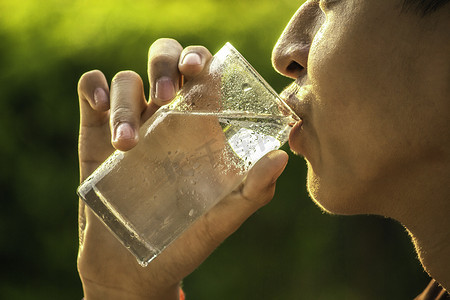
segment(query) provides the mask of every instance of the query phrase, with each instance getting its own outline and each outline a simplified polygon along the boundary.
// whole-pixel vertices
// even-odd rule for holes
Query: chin
[[[342,215],[370,214],[370,210],[367,206],[367,202],[363,200],[364,196],[356,192],[353,185],[351,187],[334,184],[327,184],[327,182],[312,172],[308,163],[308,171],[307,186],[309,195],[320,209],[329,214]]]

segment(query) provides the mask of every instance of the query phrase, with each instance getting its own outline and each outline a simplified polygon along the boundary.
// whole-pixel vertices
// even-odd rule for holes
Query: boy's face
[[[382,213],[387,205],[393,206],[392,194],[394,190],[400,195],[413,183],[414,174],[424,165],[432,163],[449,149],[448,132],[449,103],[440,91],[448,89],[450,74],[447,61],[442,60],[450,50],[450,35],[433,19],[450,16],[447,8],[424,18],[413,13],[401,12],[402,0],[323,0],[319,1],[307,1],[295,14],[280,38],[273,52],[273,64],[280,72],[297,80],[283,92],[283,96],[303,120],[303,127],[295,127],[291,133],[290,144],[292,150],[304,156],[308,162],[308,187],[311,195],[323,208],[331,212],[344,214],[365,213]],[[446,34],[447,40],[441,37]]]

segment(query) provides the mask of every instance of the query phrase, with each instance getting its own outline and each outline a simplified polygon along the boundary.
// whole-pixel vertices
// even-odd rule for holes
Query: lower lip
[[[301,153],[300,145],[298,140],[300,133],[300,132],[302,129],[303,122],[302,121],[298,121],[292,128],[289,135],[289,145],[291,149],[295,152]]]

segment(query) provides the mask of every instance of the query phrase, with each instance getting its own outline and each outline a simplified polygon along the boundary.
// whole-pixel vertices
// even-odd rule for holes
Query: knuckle
[[[166,68],[175,65],[175,63],[177,63],[179,58],[177,57],[172,56],[169,54],[161,54],[151,59],[150,64],[151,67],[154,68],[160,69],[162,68]]]
[[[250,191],[247,189],[242,189],[240,192],[241,197],[251,206],[260,207],[267,205],[272,199],[274,195],[275,191],[275,184],[272,184],[261,190],[257,191]]]
[[[181,53],[183,49],[181,45],[175,40],[166,38],[163,38],[158,40],[152,44],[149,50],[148,64],[149,70],[159,70],[164,69],[171,68],[175,69],[179,59]]]
[[[178,73],[178,67],[179,55],[175,56],[167,53],[163,54],[161,54],[157,56],[155,56],[151,59],[149,61],[149,68],[153,74],[156,74],[160,72],[167,74],[168,73],[174,75],[177,71]]]
[[[132,123],[133,119],[133,115],[132,111],[130,107],[124,104],[119,104],[112,110],[111,115],[111,121],[112,125],[116,126],[121,123],[126,122]]]

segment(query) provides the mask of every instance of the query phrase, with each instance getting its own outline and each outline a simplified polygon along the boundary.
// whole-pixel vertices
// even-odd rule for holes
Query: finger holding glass
[[[271,152],[260,160],[248,174],[245,182],[241,184],[242,178],[224,173],[214,175],[214,166],[226,166],[224,157],[214,160],[214,155],[219,148],[227,147],[228,154],[236,158],[236,150],[228,143],[224,129],[227,125],[221,124],[217,115],[202,116],[201,110],[188,116],[184,113],[166,114],[164,108],[155,113],[172,96],[170,84],[177,90],[183,74],[187,83],[194,82],[209,64],[211,56],[204,47],[187,47],[184,51],[173,40],[161,39],[154,43],[149,52],[150,102],[145,101],[140,77],[133,72],[120,72],[113,81],[109,98],[103,74],[97,71],[80,79],[80,98],[87,99],[81,106],[81,117],[98,127],[82,126],[80,132],[80,162],[96,155],[96,160],[89,160],[90,168],[80,165],[82,180],[113,151],[112,143],[117,149],[130,151],[119,151],[113,155],[121,156],[121,168],[116,168],[119,164],[111,163],[103,175],[104,181],[91,185],[92,189],[84,193],[98,198],[95,204],[103,206],[103,215],[94,207],[98,214],[109,227],[119,224],[123,234],[114,231],[125,245],[124,240],[140,242],[128,245],[134,247],[135,256],[140,250],[149,251],[148,243],[141,238],[149,239],[149,232],[134,230],[149,219],[156,223],[149,227],[165,228],[169,231],[175,231],[172,220],[189,220],[192,226],[153,261],[151,267],[142,268],[126,248],[121,245],[84,203],[80,201],[80,247],[78,265],[87,299],[114,298],[177,299],[179,291],[179,282],[192,271],[229,235],[236,230],[243,221],[272,198],[276,180],[287,163],[287,155],[282,151]],[[237,180],[230,190],[222,195],[202,195],[203,200],[214,199],[215,203],[225,197],[218,205],[201,203],[192,199],[198,191],[181,187],[188,185],[204,188],[212,186],[203,179],[212,179],[218,184],[226,178],[233,178]],[[105,206],[105,196],[116,188],[125,189],[125,195],[110,206],[120,207],[120,214],[110,213],[110,207]],[[213,109],[220,109],[225,103],[215,103],[210,95],[215,89],[211,89],[195,100],[198,109],[207,107],[211,100]],[[157,199],[165,193],[171,194],[176,210],[160,202],[136,201],[144,194]],[[100,89],[104,91],[103,100],[111,98],[110,111],[102,104],[102,109],[85,103],[95,103],[95,94],[91,92]],[[129,124],[133,131],[117,134],[121,124]],[[263,133],[252,140],[247,130],[247,141],[259,144]],[[152,126],[146,126],[147,118],[160,119]],[[120,170],[128,170],[127,176],[112,176]],[[141,159],[150,156],[154,159],[143,164]],[[134,187],[147,186],[143,193]],[[201,179],[193,177],[196,172],[202,174]],[[152,219],[147,216],[149,212],[155,212]],[[146,255],[140,263],[150,260]],[[99,155],[96,150],[105,149]],[[218,193],[213,189],[206,189],[213,193]],[[198,209],[191,205],[200,204]],[[144,124],[140,129],[135,127]],[[150,234],[161,234],[157,231]],[[203,215],[202,211],[210,211]]]

